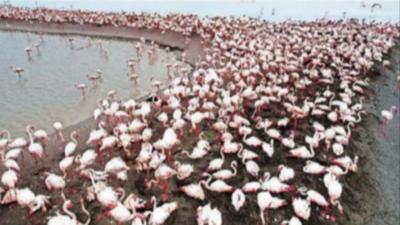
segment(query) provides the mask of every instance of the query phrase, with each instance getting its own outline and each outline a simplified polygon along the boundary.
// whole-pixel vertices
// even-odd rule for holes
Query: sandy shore
[[[389,125],[389,135],[386,139],[379,136],[380,127],[382,122],[380,114],[381,109],[388,109],[393,105],[399,106],[399,97],[393,94],[396,85],[395,78],[395,72],[400,70],[400,65],[398,61],[400,54],[400,42],[395,46],[387,57],[391,60],[391,65],[384,76],[380,74],[380,67],[376,66],[370,73],[371,83],[366,95],[365,108],[369,115],[353,131],[349,149],[360,157],[359,172],[346,175],[343,181],[344,189],[341,199],[345,214],[338,217],[338,221],[334,223],[327,220],[314,220],[304,224],[347,224],[352,225],[385,224],[397,224],[400,218],[399,193],[400,152],[399,135],[400,120],[397,114]],[[0,21],[0,29],[43,32],[57,34],[74,34],[96,36],[129,38],[138,39],[142,37],[153,40],[162,45],[167,45],[180,49],[184,49],[184,42],[179,35],[167,32],[163,37],[158,31],[152,31],[133,29],[108,27],[96,28],[86,25],[82,26],[78,25],[38,24],[31,25],[26,22],[13,21],[10,28],[5,27],[4,21]],[[89,131],[95,127],[93,117],[63,130],[66,137],[75,129],[80,135],[78,149],[78,154],[88,147],[83,143],[88,139]],[[23,170],[22,177],[27,179],[22,180],[20,187],[29,187],[35,192],[43,194],[44,185],[42,173],[36,175],[31,171]],[[58,162],[63,158],[63,152],[58,150],[56,141],[52,141],[48,146],[49,151],[46,160],[47,164],[44,168],[59,173]],[[202,54],[199,37],[194,36],[187,50],[187,61],[192,62],[198,54]],[[1,224],[16,224],[15,219],[23,211],[18,207],[6,211],[9,212],[1,217]],[[182,208],[179,214],[175,214],[168,224],[178,224],[195,215],[188,214],[189,208]],[[241,217],[234,218],[233,224],[244,224],[244,216],[256,217],[257,212],[247,209]],[[141,180],[136,176],[132,191],[136,193],[141,193],[136,181]],[[78,218],[82,221],[86,218],[83,214],[78,214]],[[27,165],[35,168],[28,155],[29,161]],[[0,172],[4,172],[4,167],[0,164]],[[99,222],[93,224],[108,224]],[[51,139],[56,140],[54,134]],[[275,220],[273,224],[279,224]],[[90,210],[97,210],[97,207]]]

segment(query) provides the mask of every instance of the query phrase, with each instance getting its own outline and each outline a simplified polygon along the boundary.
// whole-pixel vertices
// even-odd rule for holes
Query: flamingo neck
[[[72,132],[70,136],[72,141],[77,145],[78,143],[74,136],[74,132],[73,134]]]
[[[235,164],[231,164],[231,166],[234,172],[233,171],[233,176],[236,176],[237,172],[237,170],[235,166],[233,165]]]
[[[7,140],[10,141],[10,134],[8,130],[4,130],[5,133],[7,133]]]
[[[84,205],[84,201],[82,200],[81,200],[81,208],[84,213],[88,216],[88,218],[84,225],[89,225],[89,224],[91,220],[90,214],[87,210]]]
[[[31,129],[29,126],[26,128],[26,132],[28,133],[30,140],[31,145],[33,142],[33,137],[31,133]]]
[[[334,92],[329,103],[329,108],[331,108],[332,103],[335,97],[335,93]]]
[[[156,208],[157,202],[156,198],[153,196],[151,200],[153,200],[154,204],[153,202],[153,212],[154,212]]]
[[[311,144],[310,147],[311,157],[314,157],[315,155],[314,149],[313,148]]]
[[[66,202],[67,203],[66,201],[63,206],[63,209],[65,213],[71,217],[73,221],[76,221],[76,215],[70,211],[68,210],[67,206]]]

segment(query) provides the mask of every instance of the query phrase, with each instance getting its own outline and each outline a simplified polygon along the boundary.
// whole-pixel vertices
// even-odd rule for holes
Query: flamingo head
[[[0,132],[0,137],[3,137],[4,133],[4,131]]]
[[[200,176],[200,178],[202,178],[206,177],[207,173],[202,173]]]
[[[77,138],[80,136],[78,134],[75,130],[73,136]]]
[[[69,200],[67,200],[66,203],[68,209],[71,209],[73,206],[72,202]]]
[[[263,180],[265,180],[269,178],[271,176],[269,172],[265,172],[263,176]]]
[[[104,215],[111,217],[112,217],[112,216],[109,210],[108,210],[104,212]]]
[[[233,161],[232,164],[236,169],[238,166],[238,165],[237,161]]]
[[[395,105],[393,108],[396,113],[399,111],[397,107]]]
[[[137,212],[136,217],[138,217],[143,223],[146,219],[146,216],[142,214],[138,214]]]
[[[277,171],[280,172],[281,172],[282,168],[283,170],[284,165],[282,164],[278,166]]]

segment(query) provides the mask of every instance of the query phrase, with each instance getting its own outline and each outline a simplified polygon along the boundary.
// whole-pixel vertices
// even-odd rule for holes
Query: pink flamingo
[[[398,112],[398,108],[396,106],[392,106],[390,110],[391,111],[386,110],[382,110],[381,113],[381,115],[383,119],[382,127],[382,131],[381,131],[380,135],[384,137],[387,137],[388,133],[387,128],[387,123],[388,121],[393,119],[393,112],[397,113]]]

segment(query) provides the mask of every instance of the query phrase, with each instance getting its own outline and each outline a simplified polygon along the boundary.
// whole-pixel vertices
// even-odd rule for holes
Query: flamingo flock
[[[168,223],[170,216],[179,210],[182,199],[193,202],[198,210],[188,212],[198,219],[192,223],[219,225],[229,216],[213,205],[220,205],[217,198],[229,196],[233,214],[259,208],[258,224],[269,224],[276,211],[294,212],[287,219],[282,218],[281,224],[299,225],[315,217],[334,221],[350,207],[340,200],[344,190],[342,183],[346,174],[357,172],[359,159],[349,147],[352,129],[358,125],[366,114],[363,103],[369,84],[368,72],[372,72],[375,64],[381,64],[383,74],[391,62],[383,59],[400,35],[399,28],[389,23],[368,23],[354,19],[334,21],[324,19],[311,22],[297,22],[290,20],[279,23],[263,22],[245,18],[206,17],[201,19],[194,15],[173,14],[165,16],[155,14],[109,13],[41,8],[32,9],[6,6],[0,6],[0,19],[39,21],[47,23],[73,23],[100,26],[128,27],[159,30],[162,34],[170,30],[189,43],[191,35],[199,35],[206,56],[200,59],[191,75],[187,69],[167,63],[165,76],[170,80],[169,86],[162,91],[162,83],[149,74],[153,90],[148,98],[142,101],[119,99],[116,91],[111,91],[104,99],[100,99],[94,112],[95,128],[90,133],[88,140],[82,140],[76,131],[69,133],[71,142],[65,143],[63,127],[60,122],[54,123],[59,149],[46,149],[47,134],[28,124],[26,131],[29,141],[22,137],[12,138],[7,130],[0,132],[0,153],[6,170],[2,175],[0,193],[5,193],[0,205],[16,204],[27,209],[26,218],[36,220],[35,213],[40,209],[46,214],[48,205],[56,203],[61,211],[49,218],[46,224],[90,224],[93,220],[85,205],[100,205],[99,220],[105,215],[119,224],[125,223],[158,225]],[[50,196],[20,186],[22,171],[30,168],[19,166],[18,159],[23,162],[23,152],[29,152],[35,162],[36,174],[43,173],[43,183],[49,192],[57,191]],[[144,39],[134,47],[139,58],[127,60],[129,70],[128,77],[136,84],[135,63],[147,54],[139,54],[149,48],[147,58],[153,58],[158,48],[153,42],[150,47],[142,45]],[[63,154],[58,167],[43,172],[46,150]],[[387,124],[398,110],[395,105],[388,110],[382,110],[382,139],[388,135]],[[72,202],[65,194],[80,201],[82,212],[87,216],[86,223],[79,222],[75,213],[71,212]],[[143,187],[141,193],[123,188],[134,178],[139,179]],[[75,87],[85,95],[86,85],[76,83]],[[100,69],[95,77],[88,75],[88,79],[96,83],[101,74]],[[313,182],[304,182],[302,178],[311,178]],[[71,48],[74,41],[69,38]]]

